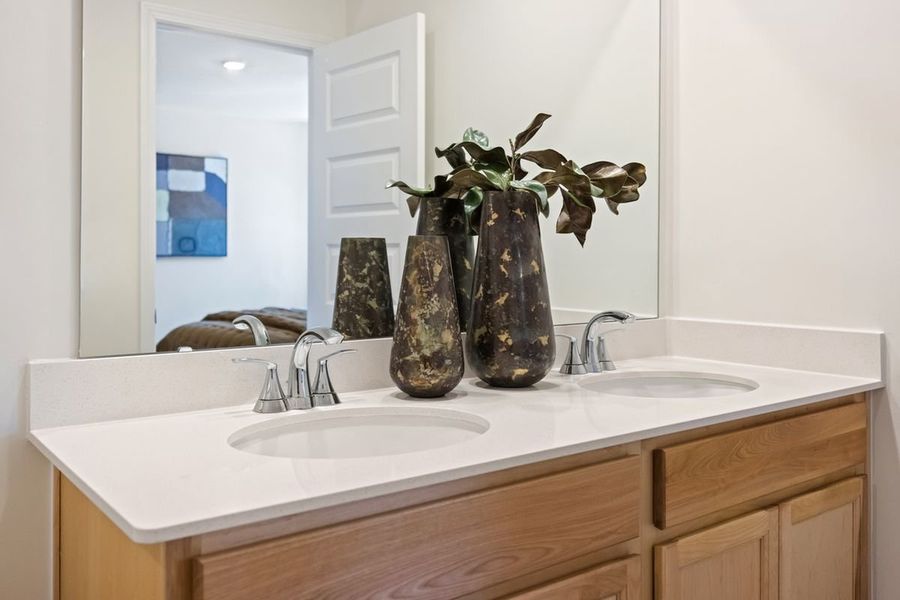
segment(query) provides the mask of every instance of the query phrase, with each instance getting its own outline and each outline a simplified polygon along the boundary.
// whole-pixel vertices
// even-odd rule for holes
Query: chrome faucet
[[[316,343],[337,344],[343,341],[344,335],[337,331],[326,327],[321,327],[306,330],[298,339],[294,345],[289,367],[287,403],[290,410],[305,410],[313,407],[309,371],[308,358],[310,346]]]
[[[635,315],[624,311],[604,311],[591,318],[585,328],[582,341],[582,352],[588,372],[595,373],[617,370],[615,364],[609,357],[606,350],[605,338],[601,335],[594,336],[593,332],[594,326],[600,323],[612,323],[629,324],[635,320]]]
[[[270,338],[266,327],[262,321],[253,315],[240,315],[232,321],[235,328],[239,330],[245,331],[249,329],[253,336],[255,346],[265,346],[270,345]]]

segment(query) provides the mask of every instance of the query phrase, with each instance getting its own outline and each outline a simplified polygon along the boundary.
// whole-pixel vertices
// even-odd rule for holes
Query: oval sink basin
[[[758,384],[751,380],[724,375],[693,372],[625,372],[619,373],[601,374],[587,378],[581,384],[584,388],[601,393],[623,396],[650,398],[699,398],[728,396],[747,392],[757,389]]]
[[[228,438],[228,443],[236,449],[256,454],[276,457],[314,459],[341,459],[395,455],[444,447],[469,441],[489,430],[489,423],[480,417],[455,410],[427,408],[353,408],[310,412],[288,416],[282,416],[238,430]]]

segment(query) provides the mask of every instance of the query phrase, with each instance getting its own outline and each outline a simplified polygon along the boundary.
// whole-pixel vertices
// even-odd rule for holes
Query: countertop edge
[[[858,393],[868,392],[884,388],[883,381],[873,379],[866,383],[712,416],[686,420],[676,423],[534,452],[385,483],[361,487],[304,500],[261,508],[168,527],[156,528],[143,528],[128,521],[82,480],[41,441],[41,429],[28,432],[27,437],[51,463],[103,512],[131,540],[140,544],[164,543],[189,537],[262,522],[324,508],[332,507],[352,502],[373,499],[384,495],[409,491],[430,485],[448,482],[539,462],[644,440],[670,434],[817,403]]]

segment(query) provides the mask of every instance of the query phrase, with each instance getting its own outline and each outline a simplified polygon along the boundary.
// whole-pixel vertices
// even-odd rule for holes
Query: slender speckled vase
[[[434,198],[426,197],[421,200],[416,233],[420,235],[445,235],[448,240],[450,256],[460,322],[460,330],[464,332],[467,328],[471,299],[475,252],[473,238],[468,233],[464,204],[459,198]]]
[[[398,303],[397,317],[390,359],[390,374],[395,384],[404,392],[414,397],[429,398],[442,396],[454,389],[464,375],[464,359],[447,236],[409,236],[404,271]]]
[[[385,238],[342,238],[339,259],[332,327],[343,334],[346,339],[361,339],[393,336],[394,314]]]
[[[548,287],[542,251],[536,199],[531,193],[521,191],[485,192],[483,204],[473,283],[473,293],[466,347],[469,362],[477,375],[489,385],[501,387],[526,387],[543,379],[551,369],[555,358],[555,341]]]

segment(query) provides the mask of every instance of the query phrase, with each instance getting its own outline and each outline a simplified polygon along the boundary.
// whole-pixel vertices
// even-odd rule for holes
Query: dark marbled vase
[[[359,339],[383,337],[390,337],[394,330],[394,314],[385,238],[342,238],[339,259],[332,327],[343,334],[348,339]]]
[[[464,359],[447,236],[409,236],[390,361],[390,374],[395,384],[404,392],[414,397],[429,398],[443,396],[457,386],[464,373]]]
[[[421,235],[442,235],[447,236],[460,321],[460,331],[466,331],[470,307],[475,253],[473,238],[468,233],[464,205],[462,200],[454,198],[432,198],[426,197],[421,200],[416,234]]]
[[[548,286],[543,258],[536,200],[532,194],[521,191],[485,192],[482,209],[473,285],[473,295],[466,346],[469,363],[480,378],[490,385],[500,387],[527,387],[543,379],[551,369],[555,358],[555,343]]]

